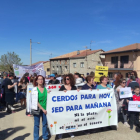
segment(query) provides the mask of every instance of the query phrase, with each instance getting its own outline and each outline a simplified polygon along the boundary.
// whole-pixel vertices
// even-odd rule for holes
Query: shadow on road
[[[0,114],[0,118],[2,118],[6,116],[6,115],[10,115],[10,114],[4,111],[5,112],[1,111]]]
[[[22,130],[26,127],[17,127],[13,128],[10,128],[0,131],[0,138],[1,140],[5,140],[12,135],[18,131]],[[11,140],[12,140],[12,139],[11,138]],[[16,138],[16,140],[17,140],[17,139]]]
[[[19,136],[13,139],[14,140],[26,140],[24,139],[30,135],[30,133],[26,133],[28,134],[25,134],[21,136]]]
[[[2,118],[8,115],[11,115],[11,113],[7,113],[6,111],[0,111],[0,118]],[[26,109],[22,109],[19,105],[15,105],[14,108],[15,108],[15,112],[18,112],[24,110]]]
[[[135,131],[138,133],[140,133],[140,128],[136,127]]]

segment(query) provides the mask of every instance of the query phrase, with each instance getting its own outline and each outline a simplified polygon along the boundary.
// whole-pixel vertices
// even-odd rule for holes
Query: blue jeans
[[[20,93],[16,93],[16,104],[18,102],[20,95]]]
[[[39,132],[40,118],[42,115],[42,130],[43,136],[42,134],[43,139],[46,139],[44,140],[48,139],[48,135],[47,124],[47,120],[46,116],[41,109],[40,115],[34,115],[34,140],[39,140]]]

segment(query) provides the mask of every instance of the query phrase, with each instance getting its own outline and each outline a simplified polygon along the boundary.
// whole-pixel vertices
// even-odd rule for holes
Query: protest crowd
[[[21,76],[20,78],[15,76],[14,73],[9,73],[3,72],[1,76],[0,82],[1,86],[0,106],[1,111],[7,111],[7,113],[16,113],[16,109],[14,108],[14,104],[19,103],[20,103],[22,109],[26,109],[25,116],[26,115],[35,117],[34,118],[34,140],[38,140],[39,138],[39,129],[40,117],[42,117],[42,136],[44,140],[47,140],[49,132],[47,128],[48,127],[46,115],[47,113],[47,106],[49,106],[47,103],[47,95],[51,93],[51,89],[47,88],[47,85],[55,85],[60,84],[61,86],[59,90],[59,91],[63,91],[66,92],[72,90],[77,90],[78,92],[81,90],[91,90],[91,91],[96,89],[99,90],[106,89],[110,90],[110,89],[114,88],[114,92],[116,99],[118,118],[118,122],[122,114],[124,123],[124,127],[128,128],[132,131],[135,124],[138,128],[140,128],[139,121],[139,112],[132,111],[128,111],[128,105],[130,101],[140,101],[140,80],[137,75],[137,71],[133,71],[129,73],[128,72],[128,77],[127,79],[123,78],[122,74],[118,73],[114,74],[114,79],[109,79],[109,77],[103,76],[100,77],[100,82],[95,82],[94,80],[94,76],[95,78],[94,72],[89,73],[85,76],[78,73],[73,74],[59,75],[56,73],[52,74],[48,76],[44,77],[41,75],[37,75],[35,72],[32,76],[28,73],[25,73],[22,78]],[[28,85],[33,85],[34,87],[32,90],[32,94],[37,94],[38,99],[35,100],[37,101],[36,105],[38,109],[36,110],[32,108],[31,108],[29,112],[26,108],[27,104],[26,98]],[[130,87],[132,92],[133,96],[129,98],[120,99],[120,90],[126,87]],[[84,130],[83,133],[88,134],[92,131],[91,129],[89,130]],[[58,139],[62,139],[64,135],[60,134],[59,133],[58,138]],[[68,133],[72,139],[74,137],[74,133]],[[112,127],[108,127],[109,130]],[[96,132],[96,129],[92,130]],[[34,104],[35,106],[35,101]]]

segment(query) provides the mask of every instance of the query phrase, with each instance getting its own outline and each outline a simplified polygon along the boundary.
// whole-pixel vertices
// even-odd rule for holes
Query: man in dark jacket
[[[128,86],[129,88],[130,86],[133,92],[135,88],[135,87],[139,87],[139,83],[137,82],[136,81],[136,77],[134,76],[130,76],[130,81],[131,81]]]
[[[13,84],[11,80],[15,79],[14,78],[14,74],[13,73],[9,73],[9,78],[6,78],[4,82],[5,97],[6,104],[7,108],[7,112],[10,113],[14,113],[14,107],[13,109],[14,99],[15,94],[14,91],[14,86],[18,84],[16,83]]]
[[[5,95],[5,80],[8,76],[8,74],[4,73],[3,76],[3,80],[1,84],[1,88],[2,96],[2,102],[5,108],[5,110],[7,110],[6,106]]]
[[[51,74],[50,76],[50,80],[48,84],[48,85],[53,84],[60,84],[60,81],[55,78],[55,74]]]

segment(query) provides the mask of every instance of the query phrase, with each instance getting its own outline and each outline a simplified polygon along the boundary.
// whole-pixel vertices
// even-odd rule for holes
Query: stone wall
[[[46,75],[50,75],[50,61],[49,61],[45,63],[43,63],[44,69],[46,71]]]
[[[102,51],[100,51],[94,54],[89,55],[88,54],[87,59],[85,57],[81,58],[70,59],[70,73],[75,74],[73,73],[77,72],[81,74],[88,75],[86,74],[91,72],[91,71],[95,72],[95,69],[96,65],[101,66],[103,65],[100,58],[100,53],[104,52]],[[80,66],[81,62],[84,62],[84,67],[82,67]],[[74,68],[73,63],[76,63],[76,68]]]
[[[52,60],[50,61],[51,63],[51,73],[58,73],[59,75],[63,74],[61,75],[65,74],[68,74],[70,71],[69,65],[70,61],[69,59],[64,59],[58,60],[60,59],[56,60]]]

